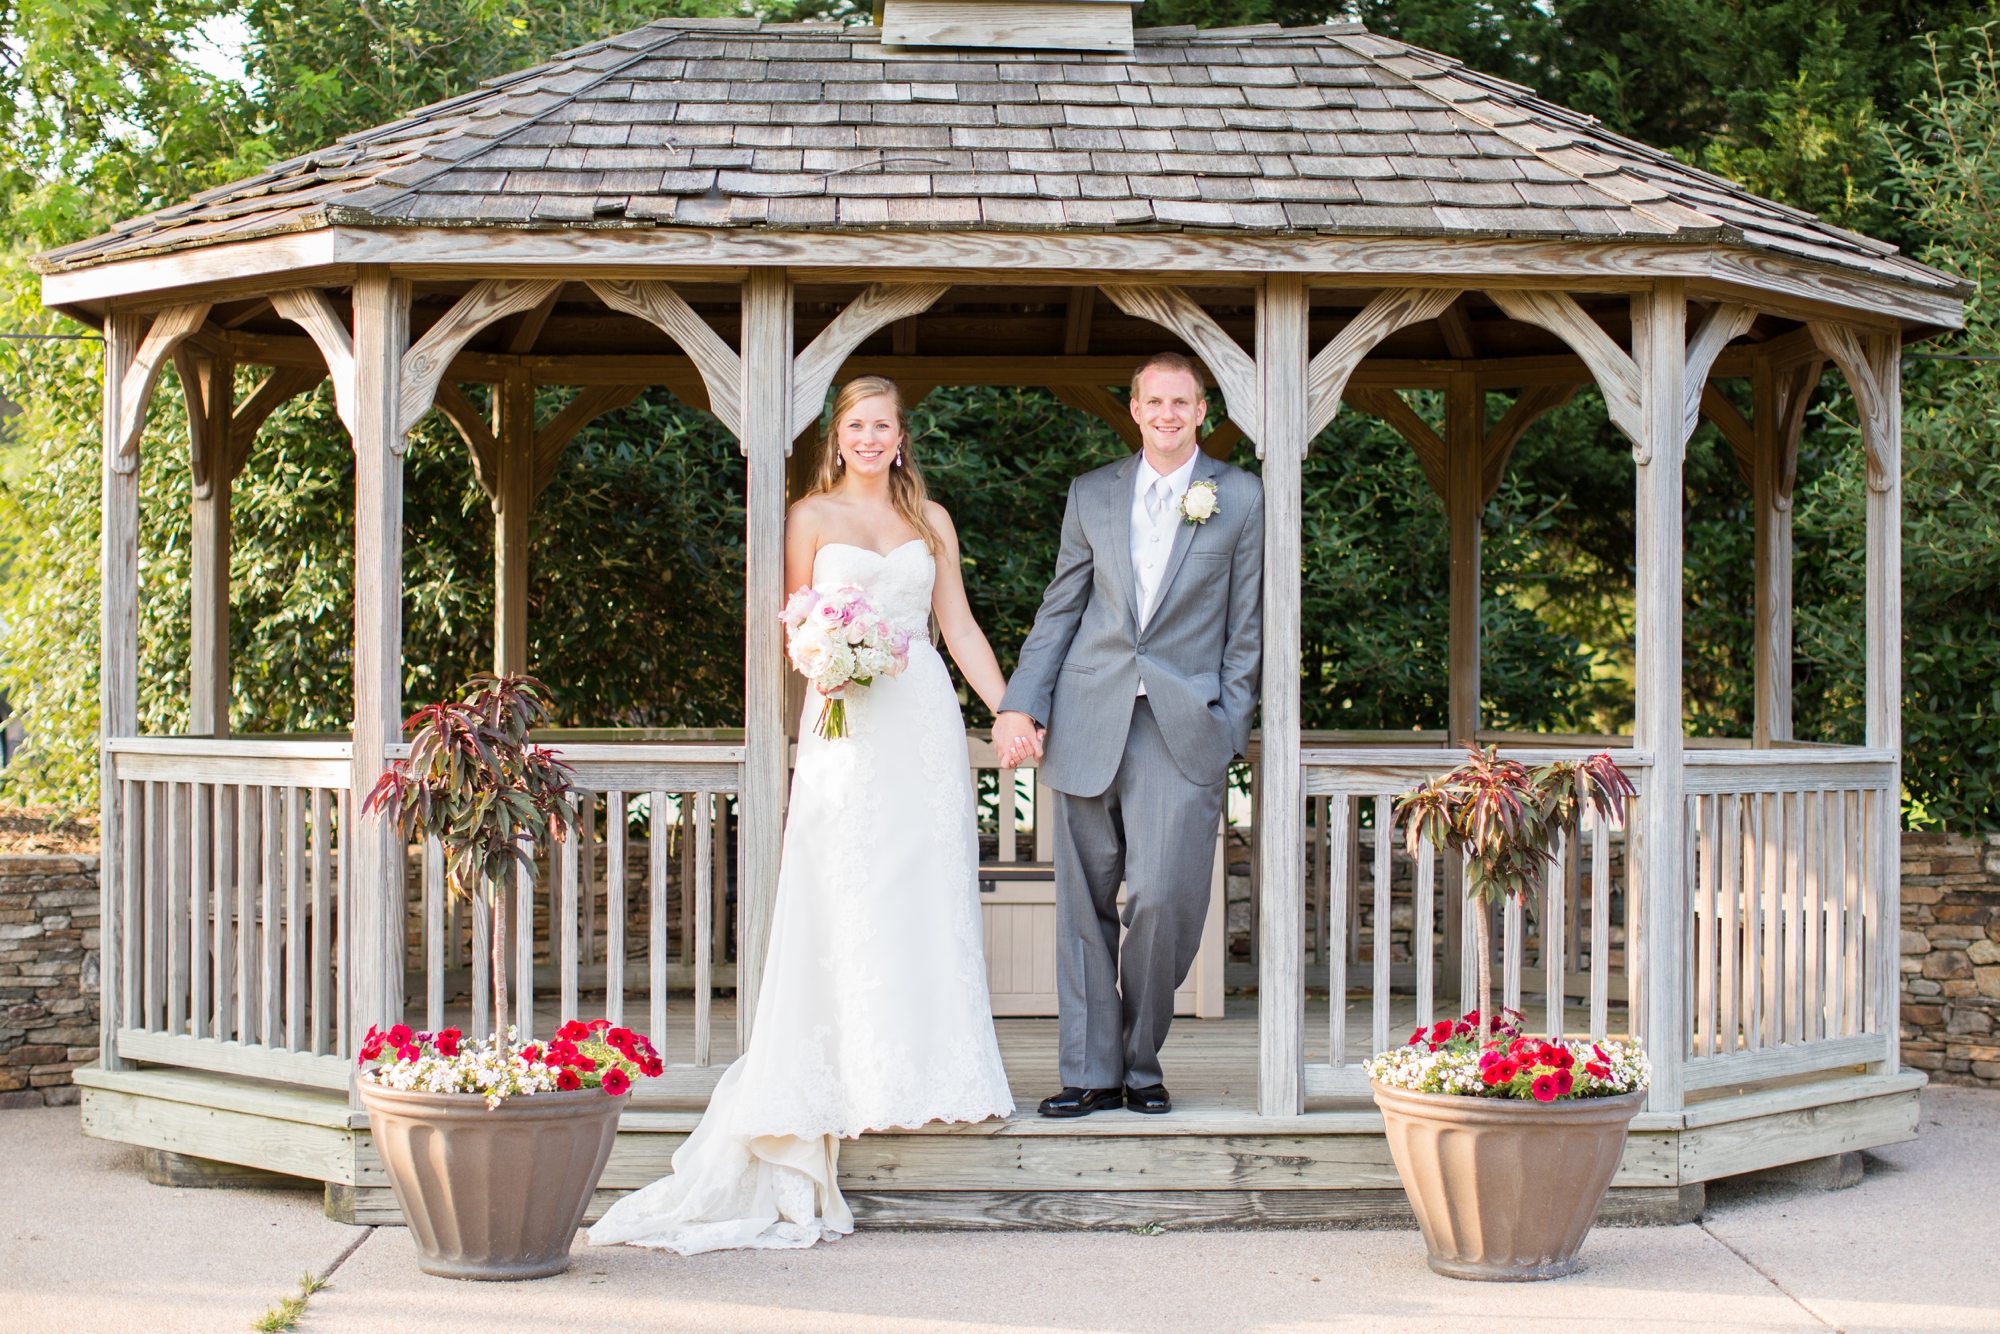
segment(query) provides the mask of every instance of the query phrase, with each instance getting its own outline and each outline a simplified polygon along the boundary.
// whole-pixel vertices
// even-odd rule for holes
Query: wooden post
[[[1682,1104],[1681,1069],[1687,1043],[1683,813],[1682,634],[1683,564],[1682,510],[1684,431],[1683,385],[1686,302],[1680,280],[1664,280],[1632,301],[1633,359],[1639,375],[1643,462],[1638,464],[1636,489],[1635,690],[1634,747],[1654,756],[1639,809],[1639,870],[1645,917],[1643,1037],[1654,1069],[1647,1106],[1653,1111],[1678,1111]]]
[[[1900,922],[1901,662],[1901,465],[1900,341],[1893,335],[1870,335],[1863,339],[1869,362],[1876,368],[1879,409],[1875,416],[1879,467],[1870,467],[1866,504],[1865,743],[1896,755],[1894,775],[1878,806],[1875,854],[1881,894],[1874,981],[1876,1026],[1889,1044],[1885,1061],[1873,1069],[1894,1074],[1900,1067],[1900,1006],[1898,928]]]
[[[1256,345],[1261,418],[1256,437],[1262,455],[1265,510],[1262,719],[1258,836],[1263,870],[1259,961],[1260,1113],[1286,1118],[1303,1113],[1304,1005],[1303,978],[1304,894],[1304,829],[1300,739],[1302,461],[1310,438],[1307,402],[1308,292],[1301,276],[1269,275],[1258,295]]]
[[[1481,524],[1484,505],[1482,450],[1484,439],[1484,396],[1472,372],[1453,372],[1449,377],[1445,398],[1446,500],[1450,537],[1449,732],[1454,746],[1474,743],[1480,720],[1480,674]]]
[[[740,1051],[748,1048],[777,887],[786,768],[784,652],[777,612],[783,601],[783,552],[787,447],[792,442],[793,300],[790,275],[782,269],[754,269],[743,288],[741,344],[742,368],[741,445],[747,457],[745,635],[745,767],[739,814],[737,1005]]]
[[[1753,746],[1767,749],[1773,741],[1792,739],[1792,611],[1793,559],[1791,499],[1784,485],[1787,422],[1780,419],[1777,375],[1767,355],[1753,361],[1753,430],[1752,487],[1754,518],[1754,663]]]
[[[499,448],[499,479],[493,505],[496,518],[494,548],[495,564],[494,669],[499,674],[527,672],[527,621],[529,529],[534,501],[535,442],[534,387],[528,371],[511,367],[493,390],[494,432]]]
[[[115,312],[104,323],[103,400],[103,445],[101,479],[100,736],[104,741],[137,734],[139,468],[121,469],[121,422],[126,375],[141,337],[141,317]],[[127,1068],[116,1049],[118,1029],[131,1021],[120,1005],[126,989],[123,973],[126,935],[140,925],[123,917],[125,864],[120,853],[129,812],[125,811],[109,750],[100,751],[100,970],[100,1060],[104,1069]]]
[[[401,739],[400,652],[403,438],[398,426],[401,362],[408,339],[409,286],[381,265],[362,267],[353,288],[354,391],[351,425],[356,464],[352,772],[351,828],[343,829],[343,858],[351,858],[355,972],[351,1020],[357,1032],[372,1024],[388,1026],[402,1021],[403,997],[401,853],[391,819],[363,811],[363,802],[386,767],[386,746]]]
[[[199,411],[204,421],[206,479],[196,481],[191,518],[191,609],[190,626],[191,676],[189,732],[197,736],[227,737],[229,730],[228,710],[231,682],[229,628],[233,461],[235,450],[232,435],[234,363],[228,356],[200,360],[199,384],[183,384],[191,417]]]

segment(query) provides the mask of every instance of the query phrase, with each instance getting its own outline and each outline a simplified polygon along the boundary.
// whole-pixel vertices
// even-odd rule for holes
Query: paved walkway
[[[137,1152],[80,1138],[75,1108],[0,1113],[0,1327],[19,1332],[244,1331],[307,1271],[332,1273],[332,1287],[313,1298],[300,1334],[370,1334],[400,1328],[431,1334],[542,1334],[569,1330],[782,1331],[786,1334],[1210,1334],[1317,1334],[1321,1331],[1852,1331],[2000,1330],[2000,1092],[1927,1090],[1923,1139],[1870,1154],[1866,1181],[1844,1193],[1720,1186],[1698,1226],[1598,1230],[1587,1243],[1585,1272],[1560,1282],[1515,1286],[1457,1283],[1429,1273],[1415,1232],[1300,1231],[1187,1234],[863,1234],[805,1252],[680,1257],[579,1247],[576,1267],[561,1277],[523,1286],[459,1283],[422,1276],[403,1228],[352,1229],[323,1220],[312,1194],[242,1190],[172,1191],[144,1183]]]

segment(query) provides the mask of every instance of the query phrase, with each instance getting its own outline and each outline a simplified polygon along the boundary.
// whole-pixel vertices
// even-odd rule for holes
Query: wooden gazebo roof
[[[668,18],[514,75],[36,259],[44,273],[273,235],[334,227],[767,228],[790,230],[1154,231],[1712,243],[1832,267],[1937,296],[1960,296],[1962,284],[1881,244],[1754,195],[1449,58],[1369,33],[1360,26],[1141,29],[1131,53],[883,48],[876,28]]]

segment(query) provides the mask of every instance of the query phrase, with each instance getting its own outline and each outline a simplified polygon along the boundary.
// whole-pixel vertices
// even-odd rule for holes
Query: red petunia
[[[589,1032],[600,1033],[611,1027],[610,1020],[601,1017],[590,1020],[586,1026]]]
[[[458,1053],[462,1034],[458,1028],[448,1028],[435,1035],[434,1043],[440,1054],[446,1057],[455,1057]]]
[[[630,1079],[621,1068],[614,1067],[605,1072],[601,1080],[601,1085],[607,1095],[614,1096],[622,1095],[630,1089]]]
[[[1447,1021],[1439,1021],[1432,1030],[1430,1040],[1434,1043],[1442,1043],[1448,1040],[1451,1035],[1451,1023]]]
[[[613,1046],[623,1046],[632,1042],[636,1035],[629,1028],[621,1027],[614,1027],[607,1030],[605,1034],[605,1040]]]
[[[556,1033],[556,1037],[567,1042],[575,1042],[585,1040],[589,1034],[588,1028],[578,1020],[571,1020],[560,1026]]]
[[[1531,1086],[1532,1095],[1537,1101],[1546,1102],[1552,1101],[1559,1095],[1556,1077],[1547,1073],[1535,1078]]]
[[[1586,1073],[1595,1078],[1602,1080],[1609,1079],[1611,1071],[1608,1066],[1598,1062],[1588,1062],[1585,1067]]]
[[[531,1044],[521,1049],[519,1054],[525,1061],[531,1064],[542,1060],[543,1052],[539,1046]]]
[[[663,1073],[663,1062],[656,1056],[649,1055],[642,1065],[643,1073],[650,1078],[659,1078]]]
[[[380,1057],[386,1040],[372,1025],[368,1034],[364,1039],[359,1050],[359,1061],[363,1063],[373,1061]]]
[[[384,1035],[389,1045],[400,1048],[411,1043],[415,1035],[413,1031],[407,1025],[399,1023],[395,1025]]]
[[[581,1087],[581,1080],[574,1070],[564,1069],[557,1074],[557,1089],[565,1091],[573,1091]]]
[[[599,1063],[593,1058],[577,1053],[569,1063],[575,1067],[585,1072],[596,1072]]]
[[[1408,1045],[1415,1045],[1425,1042],[1427,1029],[1419,1027],[1408,1040]]]
[[[415,1062],[421,1057],[421,1050],[414,1042],[404,1044],[398,1048],[397,1055],[398,1062]]]
[[[1574,1086],[1573,1075],[1569,1069],[1558,1070],[1555,1076],[1559,1096],[1567,1096],[1572,1090]]]
[[[1572,1070],[1575,1064],[1574,1054],[1565,1048],[1557,1048],[1554,1054],[1553,1063],[1563,1070],[1568,1071]]]

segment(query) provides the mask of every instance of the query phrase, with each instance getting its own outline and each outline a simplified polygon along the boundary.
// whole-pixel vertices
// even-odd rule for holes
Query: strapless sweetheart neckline
[[[836,547],[865,553],[886,560],[911,546],[923,544],[923,538],[909,540],[888,552],[879,552],[867,547],[841,542],[830,542],[822,544],[818,551],[823,551]]]

